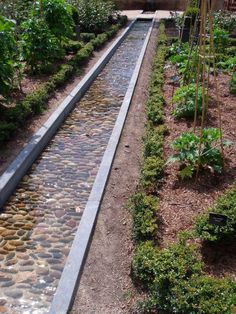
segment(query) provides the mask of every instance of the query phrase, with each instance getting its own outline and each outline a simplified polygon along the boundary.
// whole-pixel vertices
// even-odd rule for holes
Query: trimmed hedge
[[[236,186],[235,186],[228,191],[222,196],[218,200],[215,205],[208,210],[208,213],[199,216],[196,221],[195,228],[197,235],[203,240],[214,242],[229,238],[236,238]],[[228,217],[228,221],[226,226],[218,226],[209,224],[209,212],[214,212],[214,213],[226,215]]]

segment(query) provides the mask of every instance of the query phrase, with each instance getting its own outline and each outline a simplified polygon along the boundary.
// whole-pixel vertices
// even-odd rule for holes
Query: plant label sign
[[[209,223],[213,225],[221,226],[225,226],[227,225],[228,217],[225,215],[213,213],[209,213]]]

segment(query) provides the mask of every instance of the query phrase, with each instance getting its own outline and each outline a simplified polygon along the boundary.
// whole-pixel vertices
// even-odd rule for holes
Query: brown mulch
[[[229,82],[230,76],[225,74],[220,74],[217,78],[220,94],[220,100],[222,111],[222,122],[224,138],[233,141],[233,146],[225,150],[226,164],[224,172],[219,175],[208,173],[200,174],[198,179],[181,180],[178,176],[179,165],[175,163],[166,165],[166,172],[160,193],[160,224],[159,237],[161,246],[164,247],[171,243],[176,242],[177,236],[180,231],[192,229],[196,216],[206,211],[226,189],[231,187],[236,177],[236,130],[235,126],[236,116],[235,97],[229,93]],[[172,110],[171,98],[173,90],[171,78],[175,73],[173,68],[166,68],[165,75],[166,81],[164,87],[164,94],[166,102],[165,110],[166,118],[166,124],[170,133],[166,136],[164,145],[166,158],[169,158],[174,152],[170,147],[171,142],[184,131],[192,131],[194,123],[183,120],[175,120],[171,114]],[[224,244],[218,250],[216,255],[214,248],[205,246],[202,248],[203,258],[206,264],[206,269],[211,273],[220,276],[226,273],[235,274],[236,266],[236,255],[233,250],[235,244],[226,248]],[[210,95],[213,99],[209,107],[209,115],[207,123],[207,127],[218,127],[217,109],[214,106],[215,93],[214,84],[210,85]]]

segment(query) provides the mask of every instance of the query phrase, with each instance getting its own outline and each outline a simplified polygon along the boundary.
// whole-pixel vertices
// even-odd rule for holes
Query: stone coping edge
[[[106,185],[110,172],[115,154],[117,149],[133,95],[140,71],[143,60],[155,21],[155,15],[150,27],[145,40],[125,96],[112,133],[105,152],[89,197],[77,231],[68,256],[66,263],[50,308],[49,314],[68,314],[73,303],[75,294],[81,278],[85,261],[95,225],[100,206],[104,193]]]
[[[1,176],[0,179],[0,210],[16,188],[22,178],[54,135],[65,119],[88,89],[92,83],[111,58],[116,50],[123,41],[129,32],[136,20],[133,20],[124,31],[107,50],[104,54],[80,82],[70,93],[52,114],[46,122],[42,126],[32,137],[29,142],[25,147],[18,155]]]

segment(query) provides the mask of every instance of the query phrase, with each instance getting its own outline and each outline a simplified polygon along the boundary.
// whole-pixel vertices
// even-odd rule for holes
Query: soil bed
[[[225,74],[219,74],[217,78],[220,94],[220,99],[222,111],[222,121],[224,138],[233,141],[233,146],[225,150],[226,162],[225,171],[219,175],[208,173],[200,174],[198,179],[192,179],[181,181],[178,176],[179,165],[175,164],[168,164],[166,168],[165,174],[160,192],[160,220],[159,237],[161,246],[165,247],[169,244],[175,242],[179,231],[191,229],[197,215],[207,210],[226,189],[230,188],[234,181],[236,176],[236,135],[234,122],[236,118],[235,97],[229,93],[229,82],[230,76]],[[193,123],[185,120],[175,120],[171,114],[172,110],[171,98],[173,90],[171,78],[175,73],[172,67],[167,67],[165,74],[164,92],[166,104],[165,109],[166,123],[169,133],[165,139],[165,156],[167,160],[174,152],[170,147],[173,140],[185,131],[192,131],[193,127]],[[236,266],[236,256],[233,252],[233,247],[227,249],[223,244],[217,255],[214,253],[215,249],[203,247],[203,258],[206,264],[206,270],[214,275],[221,276],[227,274],[235,274]],[[213,107],[215,96],[215,91],[212,83],[210,89],[210,95],[213,99],[210,104],[209,111],[209,117],[206,123],[207,127],[219,127],[217,116],[217,109]]]

